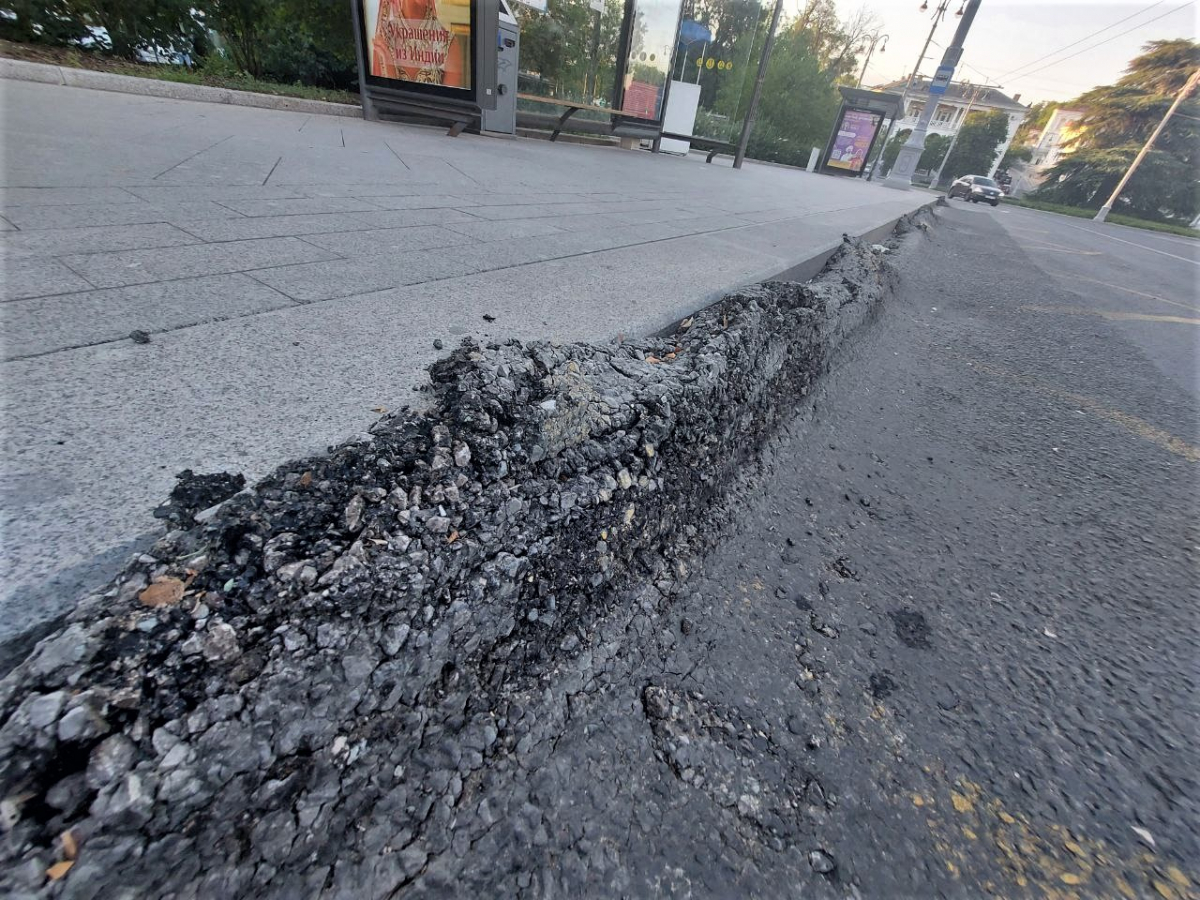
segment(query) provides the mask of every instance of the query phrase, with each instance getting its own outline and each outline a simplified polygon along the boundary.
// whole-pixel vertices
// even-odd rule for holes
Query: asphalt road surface
[[[1197,897],[1200,822],[1197,773],[1197,403],[1189,378],[1195,356],[1191,247],[1108,228],[1099,235],[1074,232],[1059,218],[954,205],[933,233],[899,255],[902,288],[771,455],[758,489],[737,501],[734,531],[673,603],[650,597],[626,634],[606,687],[572,695],[564,727],[500,793],[518,795],[534,813],[530,840],[488,834],[442,882],[487,893],[507,885],[533,896],[979,898]],[[440,895],[431,880],[413,883],[413,895]],[[1051,258],[1042,241],[1073,250]],[[1080,289],[1080,273],[1105,284]]]
[[[1200,295],[1197,291],[1197,280],[1200,275],[1200,240],[1071,218],[1020,208],[987,209],[1027,253],[1030,261],[1044,273],[1049,283],[1076,296],[1074,301],[1053,311],[1035,300],[1027,304],[1028,310],[1101,317],[1117,324],[1119,333],[1139,347],[1158,368],[1185,390],[1195,394],[1200,383],[1197,377],[1196,324],[1200,317]]]

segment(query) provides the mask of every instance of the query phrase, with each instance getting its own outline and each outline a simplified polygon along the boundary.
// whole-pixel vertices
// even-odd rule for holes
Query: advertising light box
[[[494,106],[495,73],[487,71],[488,60],[494,69],[498,0],[358,0],[358,15],[366,85],[462,103],[479,104],[489,109]]]
[[[846,109],[833,140],[833,145],[826,166],[841,169],[857,174],[860,173],[865,165],[882,118],[880,114],[871,111],[852,109]]]

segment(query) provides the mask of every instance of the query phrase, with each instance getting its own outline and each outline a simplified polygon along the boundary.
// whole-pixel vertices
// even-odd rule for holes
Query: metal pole
[[[916,64],[913,69],[906,84],[905,93],[911,90],[914,80],[917,76],[935,32],[946,12],[949,4],[949,0],[941,0],[935,11],[931,28]]]
[[[763,82],[765,77],[782,11],[782,0],[776,0],[768,33],[765,40],[759,66],[748,109],[743,124],[733,165],[737,169],[741,169],[745,156],[748,142],[761,94]]]
[[[901,93],[900,114],[890,121],[879,156],[867,177],[866,181],[872,181],[882,162],[883,151],[891,137],[895,124],[907,115],[906,105],[907,101],[907,96],[918,73],[934,34],[948,7],[949,0],[941,0],[935,10],[932,26],[916,63]]]
[[[364,24],[362,18],[361,4],[356,0],[350,2],[359,87],[359,94],[363,112],[363,118],[367,120],[376,120],[379,116],[369,95],[366,79],[368,60],[363,48],[364,36]]]
[[[1173,115],[1200,79],[1200,67],[1189,78],[1156,128],[1133,161],[1107,201],[1100,209],[1093,219],[1098,222],[1104,222],[1125,187]]]
[[[937,100],[943,95],[963,52],[963,45],[982,0],[967,0],[964,12],[950,46],[945,52],[934,79],[930,82],[924,107],[908,140],[900,152],[884,183],[888,187],[904,190],[911,190],[911,179],[922,154],[929,124],[937,104]]]
[[[956,144],[959,135],[962,129],[966,124],[966,120],[972,110],[974,102],[978,97],[983,86],[975,86],[963,116],[962,121],[958,129],[953,134],[951,143],[945,153],[931,183],[931,187],[936,190],[941,179],[942,173],[947,162]]]

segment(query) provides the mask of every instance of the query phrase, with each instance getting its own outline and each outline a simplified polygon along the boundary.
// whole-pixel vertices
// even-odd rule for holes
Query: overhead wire
[[[1003,78],[1027,68],[1058,54],[1117,26],[1133,18],[1142,15],[1160,5],[1167,0],[1156,0],[1156,2],[1147,7],[1127,16],[1044,55],[1021,65],[997,77]]]
[[[1075,53],[1049,63],[1048,64],[1016,76],[1016,78],[1026,78],[1097,48],[1171,15],[1193,4],[1195,0],[1186,0],[1188,1],[1154,18],[1141,23],[1127,30],[1083,49]]]

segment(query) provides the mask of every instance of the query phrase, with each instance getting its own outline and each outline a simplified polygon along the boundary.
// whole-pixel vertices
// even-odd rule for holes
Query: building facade
[[[927,128],[929,132],[949,136],[956,134],[969,112],[1003,112],[1009,120],[1006,137],[987,175],[994,175],[1000,160],[1008,148],[1015,133],[1028,114],[1028,107],[1019,103],[1020,95],[1010,97],[996,88],[966,83],[952,83],[937,101],[937,106]],[[904,116],[895,123],[893,133],[906,128],[910,129],[915,127],[928,99],[929,79],[915,78],[910,89],[905,90],[907,79],[880,86],[874,90],[904,93]]]
[[[1019,197],[1036,189],[1045,179],[1045,173],[1073,150],[1072,142],[1079,133],[1078,123],[1084,114],[1084,110],[1059,107],[1055,109],[1032,144],[1032,157],[1028,163],[1012,169],[1012,194]]]
[[[1061,157],[1071,152],[1070,142],[1078,135],[1077,121],[1084,115],[1084,110],[1060,108],[1055,109],[1043,129],[1033,147],[1033,156],[1029,163],[1031,167],[1048,169],[1056,164]]]

